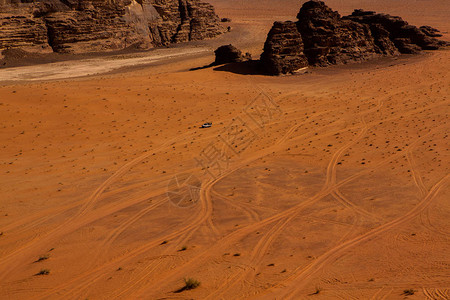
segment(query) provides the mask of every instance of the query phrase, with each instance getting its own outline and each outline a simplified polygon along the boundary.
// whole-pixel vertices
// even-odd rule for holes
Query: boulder
[[[241,51],[232,45],[231,44],[227,45],[221,46],[213,52],[215,52],[215,60],[214,65],[219,65],[223,64],[241,62],[246,61],[251,59],[251,55],[247,52],[244,56]]]
[[[264,69],[268,74],[273,75],[292,73],[301,68],[308,66],[308,61],[303,52],[303,43],[301,35],[297,30],[297,26],[294,22],[288,21],[286,22],[275,22],[269,33],[266,41],[264,45],[264,51],[261,56],[261,62]]]

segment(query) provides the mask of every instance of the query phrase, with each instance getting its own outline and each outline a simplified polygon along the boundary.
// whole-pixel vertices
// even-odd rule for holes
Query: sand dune
[[[449,135],[450,62],[448,49],[418,55],[373,61],[368,63],[318,69],[304,75],[269,77],[210,68],[186,71],[212,62],[211,54],[175,59],[130,71],[72,79],[6,82],[0,87],[0,166],[0,294],[2,299],[400,299],[446,299],[450,298],[449,259],[450,220]],[[283,20],[295,17],[300,3],[293,1],[236,1],[212,1],[220,15],[232,18],[239,46],[257,56],[274,13]],[[355,6],[398,14],[416,25],[429,24],[448,31],[447,2],[434,0],[405,5],[406,1],[328,1],[330,6],[345,13]],[[184,278],[194,278],[202,284],[195,289],[183,290]],[[214,123],[210,129],[198,128],[204,122]],[[16,78],[25,79],[25,73],[16,71]],[[42,67],[27,67],[32,73]],[[81,66],[86,62],[69,62]]]

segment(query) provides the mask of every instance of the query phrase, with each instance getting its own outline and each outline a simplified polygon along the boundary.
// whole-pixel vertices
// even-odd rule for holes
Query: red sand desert
[[[43,81],[4,82],[0,88],[0,175],[0,299],[450,299],[450,216],[449,135],[450,56],[447,49],[421,54],[328,68],[315,68],[308,74],[276,77],[246,74],[244,70],[189,69],[213,62],[213,52],[132,70],[86,77]],[[300,1],[239,1],[211,0],[220,16],[232,18],[233,33],[205,43],[211,47],[234,38],[233,44],[258,57],[272,21],[294,19],[301,5]],[[326,4],[346,15],[356,7],[399,15],[414,25],[430,25],[449,32],[450,3],[446,0],[414,1],[330,1]],[[183,289],[185,277],[201,282],[197,289]],[[204,122],[213,122],[212,128],[199,129]],[[210,168],[200,167],[209,161]]]

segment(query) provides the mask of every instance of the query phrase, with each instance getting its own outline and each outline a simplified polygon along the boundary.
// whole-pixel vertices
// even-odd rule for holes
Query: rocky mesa
[[[274,75],[291,73],[308,65],[315,66],[325,66],[335,64],[343,64],[351,62],[358,62],[381,56],[393,56],[402,53],[412,54],[424,50],[435,50],[448,44],[435,38],[440,34],[438,30],[428,26],[417,27],[410,25],[400,17],[377,13],[370,11],[356,10],[349,16],[341,17],[338,12],[334,11],[321,1],[312,0],[304,3],[297,16],[298,22],[275,22],[268,35],[261,58],[261,62],[265,72]]]
[[[197,0],[95,0],[91,1],[81,0],[42,0],[38,1],[22,0],[0,0],[0,52],[6,49],[17,48],[31,52],[44,53],[48,52],[69,53],[82,53],[121,50],[130,47],[144,49],[176,43],[211,38],[225,32],[211,4]]]

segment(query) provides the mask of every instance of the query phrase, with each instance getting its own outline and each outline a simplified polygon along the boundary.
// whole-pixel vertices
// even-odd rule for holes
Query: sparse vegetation
[[[233,256],[237,257],[241,255],[240,253],[235,253]]]
[[[50,274],[50,270],[48,269],[41,269],[38,273],[34,274],[37,276],[42,275],[48,275]]]
[[[178,251],[183,251],[187,250],[187,246],[182,246],[182,248]]]
[[[163,245],[168,243],[168,241],[164,240],[163,243],[162,241],[160,245]]]
[[[42,255],[34,262],[39,262],[49,259],[50,256],[47,254],[43,255]]]
[[[185,278],[184,281],[185,285],[181,288],[175,291],[175,293],[179,293],[184,291],[187,290],[191,290],[196,288],[200,286],[201,282],[193,278]]]
[[[413,289],[405,289],[403,292],[404,295],[408,296],[413,295],[415,294],[415,290]]]
[[[201,284],[198,280],[191,278],[186,278],[188,279],[184,279],[185,283],[185,290],[189,290],[197,288]]]

